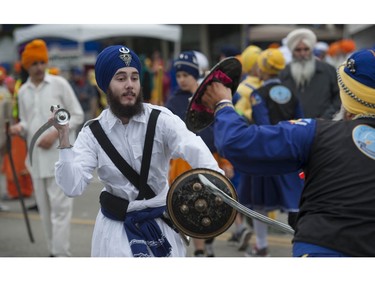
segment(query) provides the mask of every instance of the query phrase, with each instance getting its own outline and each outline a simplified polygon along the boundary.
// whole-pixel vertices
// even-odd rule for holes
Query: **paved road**
[[[29,211],[28,214],[35,242],[31,243],[28,236],[19,201],[2,201],[10,208],[10,212],[0,212],[0,257],[47,257],[49,254],[47,250],[38,213]],[[71,233],[71,252],[74,257],[89,257],[91,240],[94,222],[99,206],[98,200],[101,187],[99,181],[94,181],[82,196],[75,198],[74,205]],[[271,229],[270,234],[268,239],[270,248],[270,253],[272,257],[291,257],[291,235],[278,232]],[[230,246],[227,242],[231,234],[232,228],[229,228],[226,232],[215,238],[214,245],[215,256],[220,257],[244,257],[244,252],[238,251],[236,247]],[[31,205],[35,202],[32,197],[25,200],[26,207]],[[278,213],[278,219],[285,222],[285,215]],[[192,257],[193,248],[189,245],[188,252],[188,256]],[[255,241],[253,236],[250,243]]]

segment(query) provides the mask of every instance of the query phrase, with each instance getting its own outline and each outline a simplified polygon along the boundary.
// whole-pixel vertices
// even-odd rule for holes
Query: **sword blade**
[[[32,166],[32,159],[33,151],[36,141],[40,136],[40,135],[48,129],[53,125],[53,121],[48,121],[42,126],[41,126],[33,136],[30,143],[29,150],[29,155],[30,163]]]
[[[208,189],[211,193],[220,197],[223,201],[236,210],[250,218],[259,220],[271,226],[289,234],[294,235],[294,230],[288,225],[270,218],[252,210],[246,207],[238,202],[232,198],[227,194],[217,187],[202,174],[197,174],[200,180]]]

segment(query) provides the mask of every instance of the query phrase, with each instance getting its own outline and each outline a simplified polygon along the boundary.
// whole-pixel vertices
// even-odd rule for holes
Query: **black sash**
[[[144,146],[141,169],[141,174],[139,175],[122,157],[110,141],[108,137],[105,133],[98,120],[93,121],[89,126],[99,143],[112,161],[123,174],[135,187],[139,189],[139,193],[137,197],[137,200],[154,198],[155,194],[147,183],[153,145],[153,141],[155,133],[156,122],[161,110],[152,109],[148,124]],[[125,216],[127,207],[129,203],[128,200],[117,197],[105,191],[100,196],[100,202],[102,206],[116,218],[117,217],[121,221]],[[120,200],[117,205],[122,207],[120,208],[113,206],[113,209],[110,205]],[[116,214],[115,210],[120,211]]]

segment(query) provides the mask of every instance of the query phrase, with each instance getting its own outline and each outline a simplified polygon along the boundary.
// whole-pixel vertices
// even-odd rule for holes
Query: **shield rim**
[[[227,207],[232,209],[231,214],[227,221],[221,228],[214,232],[204,234],[200,234],[192,231],[188,229],[181,225],[179,221],[174,214],[171,207],[174,192],[179,185],[187,176],[191,176],[193,174],[200,174],[198,173],[206,174],[210,174],[217,177],[225,183],[230,192],[233,199],[237,201],[238,197],[236,190],[233,185],[228,178],[217,171],[205,168],[195,168],[197,169],[192,169],[183,173],[176,178],[171,185],[167,195],[167,210],[170,218],[175,226],[182,232],[186,235],[194,238],[203,239],[207,239],[212,238],[218,236],[223,233],[233,224],[237,214],[237,210],[229,206]]]
[[[240,83],[242,72],[242,65],[240,61],[235,57],[229,57],[224,59],[218,63],[213,67],[211,69],[204,79],[203,80],[199,85],[197,89],[191,99],[188,106],[186,115],[185,122],[189,130],[194,132],[196,133],[211,125],[214,119],[214,114],[212,114],[212,119],[208,124],[200,126],[193,125],[190,121],[192,112],[191,108],[197,96],[200,95],[202,90],[205,85],[206,80],[210,77],[210,74],[219,69],[226,73],[225,69],[222,68],[225,68],[231,61],[238,63],[239,74],[238,77],[231,77],[234,82],[231,88],[232,93],[232,97],[233,96]]]

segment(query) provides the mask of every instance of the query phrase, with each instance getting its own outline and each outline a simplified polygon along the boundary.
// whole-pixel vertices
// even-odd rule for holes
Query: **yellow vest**
[[[237,89],[237,91],[241,96],[241,97],[235,105],[235,108],[237,112],[241,115],[245,116],[249,121],[252,119],[252,109],[250,101],[250,96],[254,89],[256,89],[260,87],[262,83],[260,79],[258,77],[250,76],[248,75],[239,85]]]

